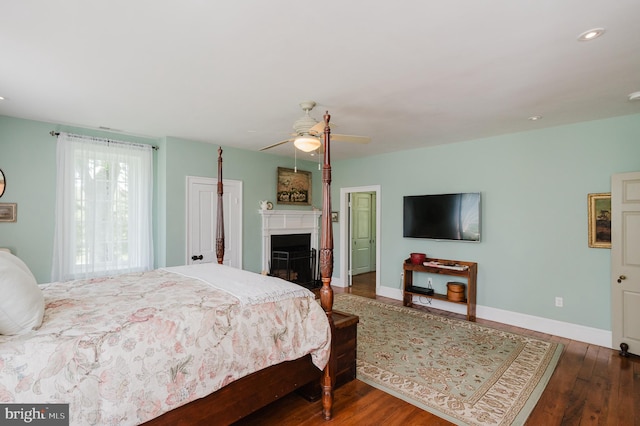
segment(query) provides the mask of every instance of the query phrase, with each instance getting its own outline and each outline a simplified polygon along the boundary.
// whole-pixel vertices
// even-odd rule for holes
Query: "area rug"
[[[434,315],[415,309],[387,304],[376,300],[348,294],[340,294],[335,297],[334,309],[360,316],[357,331],[357,378],[373,386],[458,425],[522,425],[533,409],[554,370],[562,350],[562,345],[479,325],[475,323]]]

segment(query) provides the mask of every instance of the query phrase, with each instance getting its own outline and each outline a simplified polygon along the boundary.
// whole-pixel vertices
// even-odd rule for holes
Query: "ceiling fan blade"
[[[354,143],[366,144],[370,142],[371,142],[371,138],[366,136],[349,135],[337,134],[332,134],[330,138],[334,141],[336,141]]]
[[[260,151],[262,151],[273,148],[286,143],[291,142],[294,140],[292,139],[286,139],[288,140],[281,141],[271,145],[261,148]]]
[[[331,133],[331,139],[336,141],[345,142],[366,144],[371,141],[371,137],[352,135],[335,134]],[[320,122],[309,129],[308,133],[311,135],[321,137],[324,132],[324,123]],[[333,129],[333,125],[331,123],[329,128]]]
[[[324,131],[324,122],[320,122],[310,128],[308,132],[309,134],[314,135],[319,135],[323,133]]]
[[[308,130],[308,133],[313,136],[317,136],[321,137],[323,135],[324,131],[324,122],[319,122]],[[333,128],[337,126],[334,123],[330,123],[330,129],[335,129]]]

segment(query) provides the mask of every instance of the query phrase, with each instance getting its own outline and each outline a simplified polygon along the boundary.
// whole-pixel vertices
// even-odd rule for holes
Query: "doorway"
[[[369,186],[346,188],[341,188],[340,205],[340,210],[343,214],[343,219],[340,224],[340,273],[345,287],[351,287],[354,283],[354,276],[358,277],[355,284],[371,286],[374,282],[376,295],[380,284],[380,273],[378,269],[380,252],[380,241],[378,237],[380,233],[380,185]]]
[[[351,275],[355,276],[364,274],[375,273],[376,268],[375,259],[375,192],[357,192],[351,194],[349,206],[350,232],[351,230]]]

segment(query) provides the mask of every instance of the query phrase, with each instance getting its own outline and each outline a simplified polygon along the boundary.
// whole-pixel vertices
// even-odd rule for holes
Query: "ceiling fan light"
[[[319,148],[321,144],[317,138],[311,136],[306,135],[302,136],[298,136],[294,141],[294,146],[298,149],[304,152],[310,152],[315,150]]]

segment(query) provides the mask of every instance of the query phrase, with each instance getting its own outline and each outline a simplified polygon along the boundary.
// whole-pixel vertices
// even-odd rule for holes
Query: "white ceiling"
[[[312,99],[319,104],[311,113],[318,121],[328,109],[339,133],[372,136],[370,145],[334,143],[332,158],[352,158],[609,117],[640,113],[640,101],[630,102],[627,95],[640,90],[640,0],[448,0],[432,1],[326,0],[318,3],[301,0],[121,0],[99,1],[75,0],[0,0],[0,97],[0,115],[92,128],[107,127],[130,134],[175,137],[255,150],[288,137],[294,121],[304,115],[298,103]],[[576,41],[579,34],[596,26],[607,29],[603,37],[589,42]],[[293,156],[291,143],[268,152]],[[540,121],[527,120],[534,115],[544,116]]]

